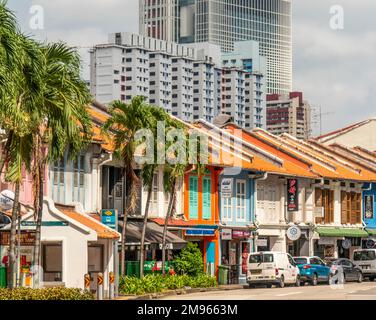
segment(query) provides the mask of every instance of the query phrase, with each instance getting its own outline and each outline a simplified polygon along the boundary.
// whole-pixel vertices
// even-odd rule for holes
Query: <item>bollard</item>
[[[89,274],[85,274],[84,277],[84,286],[85,290],[91,291],[90,290],[90,288],[91,278]]]
[[[115,283],[115,277],[114,272],[110,272],[109,275],[109,298],[110,300],[114,299]]]
[[[103,281],[103,275],[102,273],[98,273],[97,278],[97,299],[99,300],[103,300],[103,288],[104,290]]]

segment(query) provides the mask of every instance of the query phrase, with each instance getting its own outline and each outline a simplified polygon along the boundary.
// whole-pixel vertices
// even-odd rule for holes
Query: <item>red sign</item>
[[[250,238],[251,236],[251,235],[250,231],[238,230],[233,230],[232,233],[232,237],[235,238]]]
[[[287,182],[287,209],[289,212],[298,211],[299,209],[298,189],[298,180],[296,179],[288,179]]]

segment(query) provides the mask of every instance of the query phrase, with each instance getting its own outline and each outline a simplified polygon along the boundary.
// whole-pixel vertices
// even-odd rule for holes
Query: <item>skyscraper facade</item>
[[[140,33],[165,40],[172,39],[181,43],[208,42],[220,45],[223,52],[233,51],[235,42],[243,40],[254,40],[260,42],[260,54],[267,58],[267,93],[287,94],[292,91],[292,29],[291,0],[194,0],[173,0],[169,1],[157,0],[140,0]],[[165,33],[154,32],[150,28],[154,22],[155,16],[169,24]],[[162,3],[171,9],[158,10]],[[174,12],[173,19],[174,23],[167,22],[171,19],[170,12]]]

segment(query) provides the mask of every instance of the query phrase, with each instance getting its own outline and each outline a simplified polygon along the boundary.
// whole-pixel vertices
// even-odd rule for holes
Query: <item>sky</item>
[[[376,116],[376,20],[374,16],[376,12],[376,0],[292,0],[293,4],[293,90],[304,92],[304,97],[315,108],[322,108],[322,133],[337,129],[358,121]],[[23,32],[34,35],[39,39],[45,41],[64,41],[70,45],[79,47],[83,62],[83,76],[89,79],[89,56],[88,51],[93,45],[106,42],[108,33],[121,31],[138,32],[138,0],[8,0],[8,5],[16,14]],[[30,23],[35,22],[34,15],[30,12],[34,6],[40,6],[44,12],[43,30],[31,28]],[[338,4],[343,10],[343,28],[333,29],[331,23],[334,19],[331,7]],[[314,115],[314,133],[319,133],[319,117]]]

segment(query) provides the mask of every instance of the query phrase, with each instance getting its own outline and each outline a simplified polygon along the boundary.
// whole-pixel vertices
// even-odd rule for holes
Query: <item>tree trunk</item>
[[[148,191],[146,204],[144,218],[143,223],[143,227],[141,236],[140,251],[140,277],[142,278],[144,275],[144,257],[145,247],[144,242],[145,244],[145,239],[147,224],[148,217],[150,204],[152,193],[152,187],[149,187]]]
[[[125,251],[126,235],[127,217],[128,216],[127,211],[129,210],[125,209],[124,208],[123,226],[122,232],[121,251],[121,258],[120,256],[121,262],[121,275],[125,276]]]
[[[36,224],[35,241],[34,248],[33,263],[35,272],[34,273],[34,287],[39,287],[40,282],[41,260],[40,258],[41,254],[41,230],[42,224],[43,208],[43,204],[44,190],[43,185],[44,165],[40,165],[38,169],[39,171],[39,179],[38,192],[37,197],[38,195],[38,206],[39,207],[35,208],[36,212]]]
[[[16,285],[15,281],[17,269],[16,264],[17,263],[16,258],[16,240],[17,224],[17,220],[19,208],[19,201],[20,185],[18,182],[15,186],[15,193],[13,201],[12,218],[11,224],[10,243],[9,261],[10,275],[9,287],[14,289]]]
[[[171,195],[164,223],[163,233],[162,244],[162,273],[163,277],[164,277],[166,273],[164,267],[166,259],[166,245],[167,231],[169,218],[172,217],[173,210],[175,198],[175,188],[176,180],[174,180],[173,183],[172,188]]]

